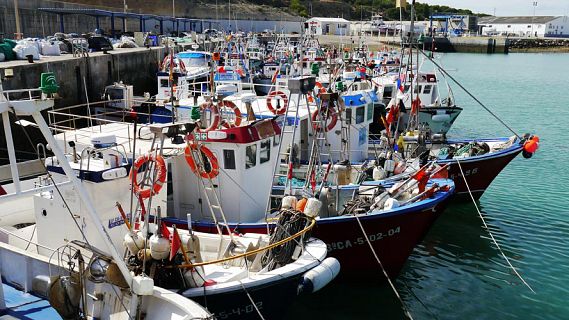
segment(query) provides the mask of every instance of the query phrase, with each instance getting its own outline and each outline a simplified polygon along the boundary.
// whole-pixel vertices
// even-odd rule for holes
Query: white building
[[[350,21],[342,18],[333,18],[315,17],[306,21],[304,25],[305,31],[306,34],[315,35],[348,35],[350,31]]]
[[[485,17],[479,18],[478,24],[480,34],[485,35],[497,35],[523,37],[569,37],[569,17],[565,16],[516,16],[514,17]]]

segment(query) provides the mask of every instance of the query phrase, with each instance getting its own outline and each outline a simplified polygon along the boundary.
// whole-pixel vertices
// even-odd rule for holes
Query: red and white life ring
[[[223,100],[220,104],[219,109],[224,108],[230,108],[234,114],[235,118],[233,120],[225,119],[221,120],[221,125],[225,128],[231,128],[240,126],[240,125],[242,121],[242,114],[239,108],[231,101],[227,101]],[[220,110],[222,114],[224,112]]]
[[[311,118],[312,118],[313,126],[315,131],[321,131],[322,127],[319,122],[318,115],[319,113],[326,122],[330,121],[324,128],[325,132],[331,131],[336,125],[338,121],[338,114],[333,107],[323,107],[318,110],[313,112]]]
[[[209,109],[211,114],[211,122],[209,126],[204,129],[197,128],[199,129],[196,130],[206,132],[217,129],[219,125],[220,121],[220,117],[219,110],[218,106],[214,104],[211,100],[208,100],[200,105],[200,110],[202,113]]]
[[[192,141],[186,147],[184,151],[186,161],[191,169],[196,175],[200,175],[202,178],[211,179],[215,178],[219,173],[219,165],[218,161],[216,157],[210,149],[203,145],[199,145],[199,150],[208,160],[211,168],[209,172],[208,172],[203,168],[198,169],[193,156],[192,151],[198,151],[198,144]]]
[[[286,94],[284,92],[280,91],[271,91],[267,96],[266,101],[267,107],[273,114],[277,115],[281,115],[285,113],[287,109],[288,105],[288,98]],[[282,106],[281,107],[279,103],[276,105],[280,107],[275,109],[272,105],[272,99],[277,96],[281,98],[283,101],[284,105]],[[276,99],[279,100],[281,99]]]
[[[166,180],[167,172],[165,162],[163,157],[159,155],[156,156],[152,153],[142,155],[136,159],[130,172],[130,179],[133,187],[133,191],[136,195],[142,199],[147,199],[154,195],[158,194]],[[151,162],[155,162],[156,177],[153,185],[145,189],[141,187],[142,182],[138,183],[137,181],[137,177],[139,169],[145,164]]]

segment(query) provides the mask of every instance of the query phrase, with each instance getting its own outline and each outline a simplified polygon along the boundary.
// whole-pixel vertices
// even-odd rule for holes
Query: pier
[[[86,97],[88,96],[90,102],[99,100],[105,86],[117,81],[121,81],[134,85],[137,94],[147,92],[156,93],[156,80],[155,75],[158,70],[159,65],[166,53],[166,49],[162,47],[153,47],[149,48],[123,48],[105,52],[96,52],[83,56],[74,56],[70,54],[59,56],[44,57],[31,63],[24,60],[7,61],[0,64],[0,76],[2,76],[4,89],[9,90],[25,87],[39,87],[40,73],[47,72],[54,72],[60,86],[59,93],[60,98],[56,100],[56,105],[63,106],[75,105],[87,102]]]

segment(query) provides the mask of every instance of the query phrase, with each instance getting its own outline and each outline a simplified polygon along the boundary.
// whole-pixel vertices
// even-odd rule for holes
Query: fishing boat
[[[99,219],[99,209],[92,194],[88,192],[71,167],[69,159],[58,146],[41,112],[53,107],[53,99],[48,96],[55,92],[54,80],[47,76],[42,99],[9,100],[4,96],[0,82],[0,112],[3,118],[12,175],[12,185],[10,194],[0,185],[0,202],[17,201],[23,204],[34,203],[30,213],[34,220],[32,224],[0,225],[0,271],[2,278],[0,289],[0,313],[12,317],[32,319],[62,318],[102,318],[129,319],[142,316],[146,319],[179,319],[185,317],[200,319],[211,319],[211,314],[192,300],[156,285],[153,279],[143,274],[132,274],[110,237],[108,231]],[[38,185],[30,189],[21,189],[27,184],[21,184],[9,120],[12,115],[17,118],[31,116],[49,143],[63,173],[59,179],[48,179],[46,184]],[[68,193],[67,201],[62,201],[61,193]],[[82,227],[74,224],[78,221],[89,224]],[[42,238],[48,234],[51,242],[44,242]],[[26,90],[22,90],[23,96],[33,96]],[[64,237],[71,234],[69,230],[74,230],[73,237]]]
[[[384,184],[378,182],[374,185],[349,185],[348,173],[335,165],[331,181],[343,180],[335,186],[329,186],[323,180],[314,181],[322,186],[318,194],[309,188],[290,188],[294,193],[289,191],[290,183],[286,182],[284,188],[273,186],[273,172],[282,177],[281,168],[294,168],[297,175],[306,177],[310,171],[306,166],[297,166],[292,163],[302,163],[290,152],[282,152],[289,144],[289,150],[293,150],[296,139],[291,136],[303,122],[299,120],[301,110],[293,102],[282,116],[255,120],[251,123],[241,122],[236,126],[214,129],[193,136],[200,149],[204,148],[210,165],[196,171],[194,175],[180,177],[180,181],[189,182],[190,196],[204,198],[207,192],[206,188],[200,188],[199,178],[204,174],[212,179],[214,184],[221,187],[220,199],[229,228],[234,232],[244,233],[255,232],[267,232],[272,228],[266,225],[283,210],[294,208],[293,199],[307,197],[310,203],[321,203],[317,207],[321,215],[317,222],[314,232],[326,237],[325,241],[329,252],[346,249],[336,255],[351,265],[345,272],[377,270],[377,263],[370,264],[368,259],[357,258],[361,251],[370,249],[365,246],[352,248],[355,243],[359,245],[366,236],[372,237],[373,250],[391,252],[387,255],[380,254],[383,263],[391,277],[398,273],[408,255],[442,211],[454,188],[452,181],[444,179],[437,184],[433,193],[424,198],[419,197],[410,202],[401,198],[402,207],[385,207],[383,201],[375,208],[355,213],[342,210],[331,210],[333,200],[341,194],[344,203],[347,194],[352,196],[367,193],[367,197],[377,197],[398,181]],[[365,130],[367,126],[366,110],[373,109],[371,99],[361,96],[348,96],[344,101],[347,109],[351,108],[363,110],[348,112],[351,120]],[[202,208],[194,208],[192,228],[209,232],[215,232],[217,225]],[[315,158],[311,141],[320,141],[307,120],[307,132],[312,132],[306,146],[306,156],[302,160],[309,165]],[[168,224],[183,225],[184,216],[165,218]],[[225,191],[225,185],[230,191],[245,185],[240,197]],[[357,220],[364,217],[365,233],[357,227]],[[280,199],[276,204],[263,202],[269,196]],[[284,207],[283,196],[289,195],[289,207]],[[338,161],[342,153],[338,151],[333,162]],[[293,84],[289,89],[302,87]],[[330,99],[331,93],[321,99]],[[357,154],[352,153],[353,158],[359,158]],[[264,132],[263,136],[256,136],[260,132]],[[331,160],[328,164],[329,171],[332,164]],[[393,194],[396,198],[404,194]],[[297,100],[302,100],[297,92]],[[365,134],[363,142],[367,141]],[[285,170],[284,176],[289,176]],[[395,256],[394,251],[400,252]]]

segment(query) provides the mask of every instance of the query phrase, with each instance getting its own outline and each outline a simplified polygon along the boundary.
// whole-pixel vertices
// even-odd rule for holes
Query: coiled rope
[[[523,283],[526,286],[534,293],[536,292],[532,288],[522,277],[511,263],[510,261],[503,251],[490,230],[472,194],[469,186],[461,166],[460,161],[456,159],[458,165],[470,196],[477,211],[480,218],[490,237],[500,253],[503,257],[507,263],[516,275]]]

